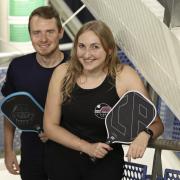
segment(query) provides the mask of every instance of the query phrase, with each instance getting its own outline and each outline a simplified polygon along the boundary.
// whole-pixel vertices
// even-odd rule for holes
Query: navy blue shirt
[[[4,97],[12,93],[20,91],[25,91],[29,93],[38,101],[40,105],[44,108],[48,89],[48,85],[52,74],[55,67],[51,68],[45,68],[43,67],[37,62],[36,57],[36,53],[32,53],[27,55],[26,55],[13,59],[9,66],[5,82],[1,90],[1,91]],[[37,134],[38,133],[33,133],[29,132],[27,133],[22,133],[21,136],[21,159],[32,159],[32,157],[41,157],[43,153],[42,152],[44,148],[44,143],[41,142]],[[67,59],[67,55],[65,55],[64,59],[61,63],[65,62]],[[33,154],[30,157],[29,154]]]
[[[45,68],[40,65],[37,61],[36,58],[36,53],[32,53],[21,57],[15,58],[10,64],[7,73],[6,80],[1,90],[1,91],[4,97],[12,93],[20,91],[24,91],[28,92],[40,103],[42,107],[44,107],[48,88],[48,86],[52,73],[55,68],[56,67],[50,68]],[[61,63],[65,61],[67,57],[65,57],[63,61]]]

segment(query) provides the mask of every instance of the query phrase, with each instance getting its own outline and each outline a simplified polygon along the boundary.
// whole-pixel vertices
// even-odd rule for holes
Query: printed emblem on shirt
[[[95,116],[101,119],[105,119],[106,116],[111,109],[111,108],[108,104],[104,103],[100,103],[102,104],[98,104],[95,108],[94,112]]]

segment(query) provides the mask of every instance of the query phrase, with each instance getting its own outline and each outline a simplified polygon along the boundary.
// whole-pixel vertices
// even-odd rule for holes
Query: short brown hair
[[[33,16],[37,16],[41,17],[45,19],[49,19],[54,18],[56,19],[57,26],[59,30],[63,27],[62,26],[59,14],[58,13],[53,7],[49,6],[43,6],[39,7],[32,11],[32,12],[29,17],[28,27],[29,33],[30,31],[30,22]]]

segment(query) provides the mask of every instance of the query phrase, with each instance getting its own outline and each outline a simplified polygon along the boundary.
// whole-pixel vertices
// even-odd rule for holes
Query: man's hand
[[[16,155],[14,151],[10,151],[12,152],[5,152],[5,164],[7,169],[11,174],[18,175],[20,171],[20,168],[17,160]]]
[[[48,139],[45,133],[43,132],[42,131],[39,135],[40,140],[44,143],[48,140]]]

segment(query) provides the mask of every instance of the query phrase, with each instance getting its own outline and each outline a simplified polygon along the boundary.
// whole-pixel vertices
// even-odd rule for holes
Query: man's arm
[[[5,159],[5,163],[6,167],[11,174],[19,174],[20,169],[18,163],[16,156],[16,154],[13,149],[13,144],[15,129],[13,125],[4,117],[4,143]]]

